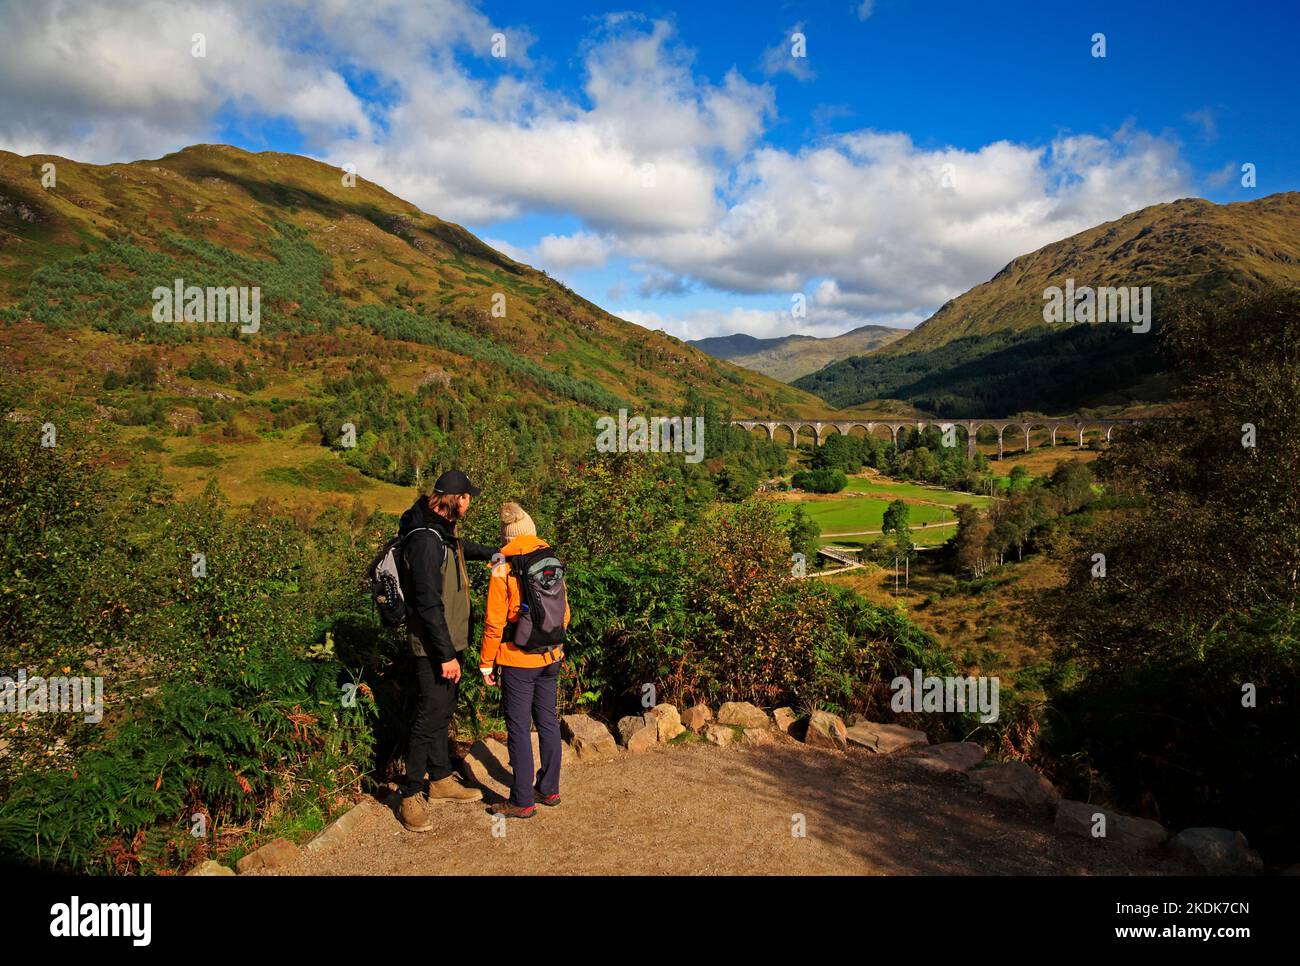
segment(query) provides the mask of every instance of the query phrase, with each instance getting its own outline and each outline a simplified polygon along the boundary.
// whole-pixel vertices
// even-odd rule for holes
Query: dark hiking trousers
[[[526,808],[535,804],[533,759],[530,726],[535,722],[539,738],[540,767],[536,777],[536,786],[544,796],[558,794],[561,764],[561,737],[557,714],[557,684],[560,665],[558,661],[545,667],[533,668],[498,666],[508,736],[507,747],[513,776],[511,798],[515,805]]]
[[[424,776],[427,770],[429,780],[438,781],[451,774],[449,740],[449,728],[456,705],[458,684],[443,677],[438,666],[427,656],[414,657],[418,689],[418,698],[414,718],[411,726],[405,777],[401,791],[405,797],[423,791]]]

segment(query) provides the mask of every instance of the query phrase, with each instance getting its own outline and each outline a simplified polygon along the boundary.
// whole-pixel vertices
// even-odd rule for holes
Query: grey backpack
[[[370,583],[372,600],[383,626],[393,628],[404,626],[406,618],[406,607],[400,579],[401,569],[404,565],[401,556],[401,546],[407,536],[424,529],[442,538],[433,528],[422,527],[413,529],[404,535],[399,535],[386,542],[367,569],[367,575]]]
[[[522,598],[517,620],[506,628],[506,638],[523,651],[540,652],[563,644],[566,638],[565,615],[567,604],[567,593],[565,585],[565,568],[551,547],[542,547],[528,553],[506,557],[511,573],[518,581]]]

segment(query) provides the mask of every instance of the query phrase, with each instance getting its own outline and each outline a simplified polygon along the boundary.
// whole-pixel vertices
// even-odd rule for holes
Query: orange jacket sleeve
[[[494,666],[503,633],[508,620],[508,598],[509,564],[502,563],[493,568],[489,584],[484,620],[484,629],[480,655],[480,668],[490,668]]]

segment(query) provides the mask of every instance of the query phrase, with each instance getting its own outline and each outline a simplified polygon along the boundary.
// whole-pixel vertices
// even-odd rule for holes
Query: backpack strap
[[[510,576],[514,576],[519,586],[521,598],[523,594],[523,574],[519,561],[521,555],[503,555],[502,560],[508,567],[507,584]],[[518,620],[512,621],[507,620],[502,630],[501,643],[513,643],[518,624]]]
[[[441,540],[442,538],[440,533],[434,528],[430,527],[416,527],[418,528],[413,528],[405,534],[398,534],[398,540],[404,542],[406,538],[417,532],[424,531],[433,532]]]

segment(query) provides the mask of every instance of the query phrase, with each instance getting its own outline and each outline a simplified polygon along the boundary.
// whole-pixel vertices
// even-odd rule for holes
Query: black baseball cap
[[[449,470],[439,476],[434,485],[434,492],[438,494],[467,494],[473,497],[478,496],[482,490],[472,484],[467,476],[459,470]]]

